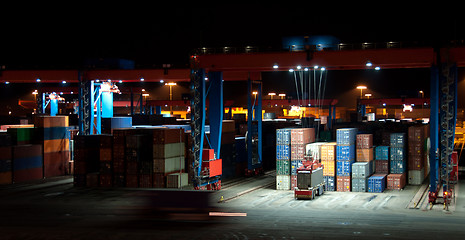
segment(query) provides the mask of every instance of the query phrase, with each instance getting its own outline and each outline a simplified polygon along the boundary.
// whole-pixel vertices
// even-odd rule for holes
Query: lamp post
[[[165,86],[169,86],[169,92],[170,108],[170,114],[172,114],[173,113],[172,108],[172,102],[171,104],[172,98],[172,87],[177,85],[176,83],[172,82],[168,83],[165,83]]]
[[[363,97],[363,90],[366,89],[367,89],[367,87],[362,85],[358,86],[355,88],[360,90],[360,99],[364,98]]]

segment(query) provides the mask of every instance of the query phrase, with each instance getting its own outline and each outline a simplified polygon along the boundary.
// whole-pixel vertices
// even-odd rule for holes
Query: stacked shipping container
[[[290,188],[293,189],[297,186],[297,169],[302,166],[302,162],[306,155],[306,148],[307,144],[315,142],[315,128],[292,128],[290,132],[290,139],[291,159],[290,182]]]
[[[374,168],[374,158],[373,138],[373,134],[358,134],[356,140],[356,162],[352,164],[352,191],[357,192],[366,192],[368,187],[368,178],[373,174]]]
[[[336,177],[336,149],[337,143],[335,142],[329,142],[331,143],[326,143],[321,146],[321,162],[323,166],[323,176],[325,183],[325,190],[328,191],[336,191],[337,189],[336,182],[337,184]]]
[[[387,176],[386,181],[387,181],[386,186],[387,189],[401,189],[405,186],[406,182],[407,168],[407,156],[406,152],[407,148],[407,137],[405,133],[391,133],[390,142],[390,170]]]
[[[408,128],[408,183],[412,185],[421,185],[424,179],[425,175],[425,166],[428,164],[425,164],[426,159],[426,145],[427,131],[425,126],[412,126]]]
[[[291,144],[290,136],[291,128],[285,128],[281,129],[277,129],[276,132],[276,190],[290,190],[290,179],[291,159],[290,142]]]
[[[336,159],[337,173],[336,171],[337,179],[337,191],[351,191],[351,181],[352,165],[355,161],[356,143],[357,128],[342,128],[336,130],[336,144],[337,142],[336,151]]]

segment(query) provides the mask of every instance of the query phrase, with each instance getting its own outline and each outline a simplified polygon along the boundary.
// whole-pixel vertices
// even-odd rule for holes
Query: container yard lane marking
[[[246,217],[247,215],[247,213],[239,213],[217,212],[209,212],[209,216],[215,216],[232,217]]]

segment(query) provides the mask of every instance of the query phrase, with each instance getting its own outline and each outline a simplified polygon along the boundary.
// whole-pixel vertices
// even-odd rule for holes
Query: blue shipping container
[[[39,128],[40,130],[38,131],[42,131],[43,129],[43,140],[48,140],[65,139],[69,139],[70,137],[70,127],[52,127],[48,128]]]
[[[376,146],[375,149],[375,160],[389,160],[389,146]]]
[[[337,160],[336,163],[337,170],[336,171],[336,175],[339,176],[351,176],[352,170],[352,165],[354,162],[354,160],[349,161],[345,160]]]
[[[386,174],[375,174],[368,178],[368,192],[379,193],[383,192],[385,190],[386,186]]]
[[[42,168],[43,166],[42,154],[38,156],[35,156],[22,158],[14,159],[13,162],[13,169],[14,171],[27,169]]]
[[[302,166],[303,166],[302,161],[303,160],[291,160],[291,171],[290,169],[291,175],[297,175],[297,169]]]
[[[390,146],[393,147],[403,147],[407,146],[407,138],[405,133],[391,133],[390,136]]]
[[[337,187],[336,189],[336,184],[335,177],[333,176],[324,176],[325,190],[328,191],[336,191]]]
[[[407,161],[403,160],[390,160],[390,164],[389,162],[390,168],[390,173],[399,174],[405,173],[407,170]]]
[[[281,129],[277,129],[276,132],[276,144],[285,145],[289,145],[291,142],[290,138],[291,134],[291,128],[285,128]]]
[[[290,150],[290,146],[288,145],[276,145],[276,159],[279,160],[288,160],[290,159],[290,155],[291,151]]]
[[[336,134],[336,139],[337,145],[355,145],[356,143],[356,136],[358,131],[357,128],[340,128],[342,129],[337,129]]]
[[[7,160],[0,160],[0,172],[10,172],[12,169],[12,163],[11,165],[12,161],[9,159],[5,159]]]
[[[341,146],[337,145],[336,148],[336,160],[355,160],[356,150],[356,145]]]
[[[405,148],[403,147],[391,147],[390,150],[390,160],[401,160],[405,161],[407,158],[407,153]]]

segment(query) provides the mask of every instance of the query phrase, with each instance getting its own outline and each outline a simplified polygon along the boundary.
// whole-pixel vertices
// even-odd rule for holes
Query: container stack
[[[276,132],[276,190],[290,190],[290,173],[291,165],[290,167],[291,161],[290,163],[291,151],[290,149],[291,141],[290,137],[291,133],[291,128],[285,128],[281,129],[277,129]]]
[[[43,169],[42,146],[37,144],[28,144],[26,145],[16,145],[12,147],[12,151],[11,156],[12,157],[13,181],[15,183],[25,182],[35,180],[39,180],[43,178]]]
[[[390,168],[389,175],[387,175],[387,181],[388,181],[386,185],[387,189],[401,189],[405,186],[406,182],[407,168],[407,139],[405,133],[391,133],[390,148]]]
[[[43,159],[44,177],[62,176],[66,174],[69,164],[70,157],[69,154],[69,133],[68,116],[37,116],[34,120],[34,125],[36,129],[35,138],[43,147]]]
[[[368,187],[368,178],[372,175],[374,171],[373,136],[372,134],[358,134],[356,141],[356,162],[352,164],[352,191],[357,192],[366,192]]]
[[[74,152],[74,185],[78,187],[97,187],[99,182],[98,179],[98,175],[100,168],[100,135],[78,135],[74,137],[74,146],[75,144]]]
[[[326,143],[321,146],[321,163],[323,166],[323,176],[325,183],[325,187],[326,191],[335,191],[337,190],[336,185],[336,151],[336,142],[329,142],[331,143]]]
[[[158,188],[166,188],[166,176],[173,173],[181,173],[185,172],[185,156],[184,129],[176,128],[171,129],[167,128],[152,129],[153,139],[153,187]]]
[[[408,128],[408,183],[412,185],[421,185],[423,182],[425,174],[426,149],[425,149],[427,134],[426,130],[424,126],[412,126]]]
[[[336,159],[337,173],[336,171],[337,179],[337,191],[350,192],[351,190],[351,181],[352,165],[355,161],[356,143],[357,128],[342,128],[336,130],[336,144],[337,142],[336,151]]]
[[[389,174],[389,150],[389,146],[376,146],[375,149],[375,171],[376,173]]]
[[[302,166],[305,159],[306,153],[306,148],[307,144],[315,142],[315,128],[292,128],[290,134],[291,143],[290,147],[291,151],[291,162],[290,167],[291,165],[290,178],[290,188],[293,189],[297,186],[297,169]]]
[[[113,154],[112,158],[113,162],[113,186],[118,187],[126,187],[126,161],[125,157],[126,147],[126,136],[131,134],[135,131],[130,128],[122,128],[120,129],[114,129],[113,132]]]
[[[131,134],[126,136],[125,154],[126,158],[126,187],[152,187],[152,175],[155,164],[152,157],[152,148],[151,139],[149,135],[145,134],[137,134]]]
[[[113,186],[113,159],[112,155],[113,145],[113,137],[110,135],[102,135],[101,137],[100,135],[99,148],[99,186],[104,187],[109,187]]]

